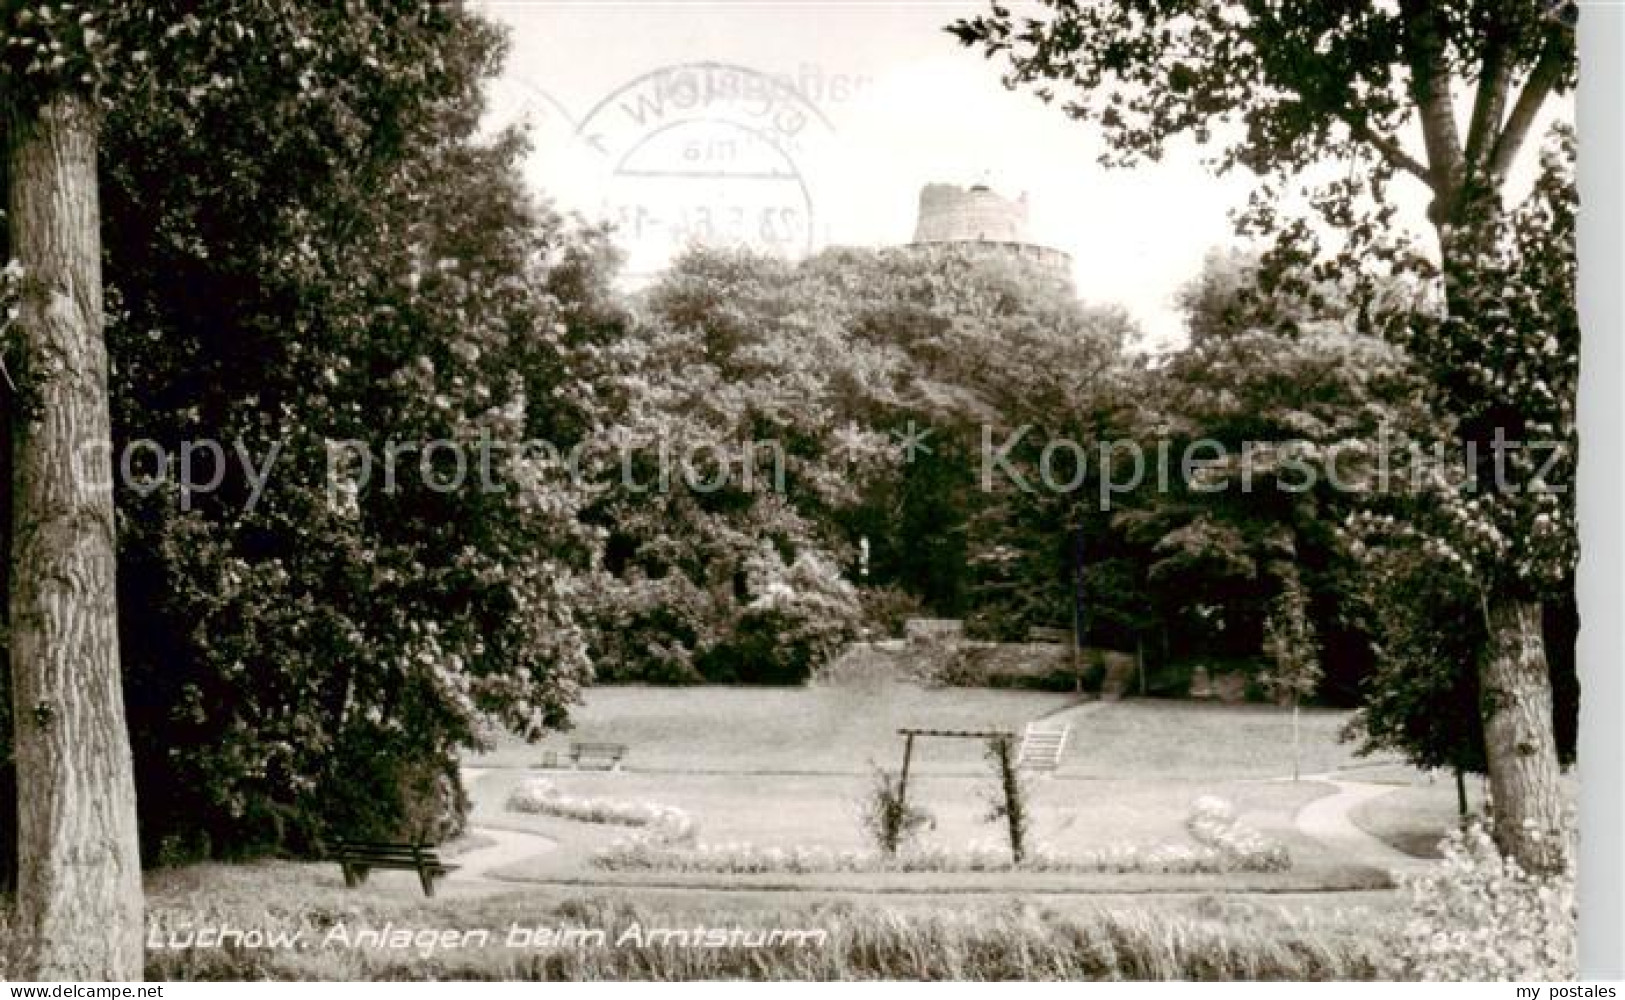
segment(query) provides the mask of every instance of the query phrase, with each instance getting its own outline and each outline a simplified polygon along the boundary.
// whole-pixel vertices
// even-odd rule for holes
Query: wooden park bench
[[[459,866],[444,863],[433,848],[421,844],[339,840],[331,844],[330,857],[341,865],[346,885],[352,889],[364,883],[371,869],[416,870],[425,895],[433,898],[435,880],[444,876]]]
[[[1071,644],[1073,637],[1072,630],[1061,628],[1035,626],[1028,629],[1028,638],[1029,642],[1042,643]]]
[[[569,756],[573,767],[594,766],[610,770],[619,770],[621,762],[629,749],[626,744],[602,742],[571,743]]]
[[[951,644],[961,641],[964,636],[964,622],[958,619],[934,619],[913,618],[904,620],[904,637],[909,646]]]

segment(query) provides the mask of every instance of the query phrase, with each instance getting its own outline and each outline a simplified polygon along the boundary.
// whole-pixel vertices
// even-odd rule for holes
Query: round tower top
[[[984,241],[1016,243],[1027,243],[1028,210],[1025,197],[1012,200],[1000,195],[981,182],[965,188],[953,184],[931,183],[922,187],[914,242],[936,242]]]

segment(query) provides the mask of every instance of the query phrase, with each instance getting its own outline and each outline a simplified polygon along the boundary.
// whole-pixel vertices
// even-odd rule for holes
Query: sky
[[[1029,198],[1031,239],[1073,254],[1075,286],[1082,300],[1121,305],[1142,324],[1150,349],[1177,346],[1185,337],[1174,298],[1212,248],[1238,245],[1228,214],[1243,204],[1254,180],[1244,172],[1217,178],[1201,163],[1205,150],[1177,144],[1161,163],[1114,170],[1098,165],[1104,147],[1095,131],[1026,92],[1008,92],[999,81],[999,65],[960,45],[942,26],[986,8],[979,0],[935,2],[559,2],[555,0],[484,0],[475,6],[511,29],[511,50],[503,73],[490,89],[489,125],[526,124],[534,147],[525,171],[535,189],[564,209],[615,222],[632,278],[649,275],[690,242],[741,243],[792,257],[830,245],[887,246],[912,237],[920,188],[929,182],[984,183],[1003,195]],[[1406,179],[1400,195],[1408,217],[1419,223],[1425,200],[1420,184]]]

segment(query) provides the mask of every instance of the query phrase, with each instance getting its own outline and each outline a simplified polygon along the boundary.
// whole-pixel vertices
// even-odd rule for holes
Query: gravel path
[[[1035,718],[1029,721],[1049,726],[1060,723],[1075,724],[1080,720],[1098,712],[1110,703],[1102,700],[1089,700],[1074,703]]]
[[[1329,783],[1338,790],[1335,794],[1317,799],[1304,806],[1295,816],[1295,824],[1301,832],[1334,850],[1347,861],[1404,873],[1412,873],[1426,867],[1428,862],[1403,853],[1362,829],[1352,821],[1351,813],[1362,804],[1395,791],[1394,786],[1341,780],[1329,774],[1307,776],[1303,779]]]
[[[505,881],[492,872],[558,848],[556,842],[542,835],[487,827],[471,827],[470,832],[476,836],[494,841],[491,845],[468,851],[454,860],[461,867],[450,877],[462,880]]]

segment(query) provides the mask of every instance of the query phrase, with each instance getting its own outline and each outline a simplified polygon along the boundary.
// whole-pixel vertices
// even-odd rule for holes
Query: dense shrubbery
[[[924,667],[930,682],[947,686],[1025,689],[1056,691],[1080,690],[1098,693],[1105,672],[1092,657],[1082,660],[1079,670],[1074,668],[1071,650],[1064,645],[1033,643],[995,643],[967,641],[945,646],[928,654]]]
[[[1405,880],[1403,887],[1410,906],[1403,942],[1405,977],[1431,981],[1567,981],[1577,974],[1577,906],[1572,856],[1566,870],[1547,878],[1527,875],[1512,858],[1503,857],[1485,828],[1475,821],[1464,830],[1453,831],[1442,845],[1444,860],[1426,874]]]
[[[816,682],[836,684],[888,678],[932,686],[1019,689],[1098,693],[1107,672],[1096,650],[1083,656],[1077,671],[1067,646],[1047,643],[999,643],[976,640],[958,640],[950,642],[918,642],[895,646],[882,646],[874,643],[852,644],[814,673]]]
[[[895,586],[871,586],[863,589],[860,594],[863,610],[863,627],[872,641],[903,637],[905,622],[912,618],[927,617],[927,608],[918,596]]]
[[[870,790],[859,802],[858,821],[866,840],[883,855],[896,855],[900,848],[911,844],[932,821],[930,813],[906,799],[906,789],[901,779],[876,766],[873,771]]]
[[[839,568],[818,551],[802,551],[787,563],[771,546],[766,546],[746,564],[746,590],[749,598],[728,637],[703,658],[701,670],[709,679],[723,682],[796,684],[805,681],[818,666],[832,659],[845,643],[856,637],[861,614],[856,588],[843,579]]]

